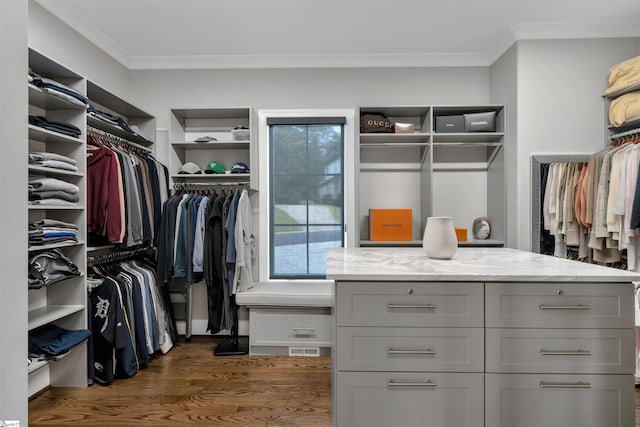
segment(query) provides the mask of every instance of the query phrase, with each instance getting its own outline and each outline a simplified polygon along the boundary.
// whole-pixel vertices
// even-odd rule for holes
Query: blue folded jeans
[[[29,352],[34,353],[43,353],[55,356],[65,353],[75,346],[86,340],[91,335],[91,331],[85,329],[77,330],[67,330],[56,326],[52,324],[48,324],[29,333]]]

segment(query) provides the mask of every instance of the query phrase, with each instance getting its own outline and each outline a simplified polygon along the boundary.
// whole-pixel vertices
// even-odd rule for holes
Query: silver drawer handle
[[[296,336],[310,336],[315,335],[315,329],[313,328],[292,328],[293,331]]]
[[[591,388],[591,384],[588,382],[579,381],[574,383],[548,382],[540,381],[540,388]]]
[[[592,307],[580,304],[573,306],[558,306],[550,305],[552,306],[541,304],[539,305],[540,310],[590,310],[591,308]]]
[[[397,354],[400,355],[437,355],[436,351],[430,350],[431,349],[423,350],[413,350],[409,349],[405,350],[401,350],[390,348],[388,350],[388,354],[393,355]]]
[[[388,382],[388,386],[391,387],[436,387],[438,384],[430,381],[423,382],[417,381],[399,381],[391,380],[389,381]]]
[[[540,349],[540,354],[544,356],[549,355],[553,356],[557,355],[576,356],[590,356],[591,352],[588,350],[579,349],[577,350],[550,350]]]
[[[388,307],[390,309],[436,309],[437,307],[438,306],[432,304],[422,305],[407,305],[389,304]]]

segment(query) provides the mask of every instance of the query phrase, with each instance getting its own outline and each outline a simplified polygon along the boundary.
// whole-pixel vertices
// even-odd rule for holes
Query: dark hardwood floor
[[[167,354],[155,357],[148,368],[137,373],[133,378],[116,380],[110,387],[96,385],[82,389],[66,388],[51,388],[29,402],[29,427],[74,425],[83,426],[175,426],[190,425],[213,426],[282,426],[331,427],[331,388],[330,379],[331,363],[329,357],[278,357],[234,356],[216,357],[211,353],[215,345],[212,337],[194,337],[190,343],[181,343]],[[636,426],[640,426],[640,389],[635,389]]]
[[[139,371],[133,378],[116,380],[111,386],[105,387],[98,385],[80,389],[68,388],[51,388],[29,401],[29,426],[138,426],[174,426],[191,425],[214,426],[295,426],[316,427],[331,426],[331,390],[330,379],[331,363],[329,357],[280,357],[232,356],[216,357],[211,353],[215,345],[212,337],[194,337],[190,343],[181,343],[165,355],[155,357],[147,369]]]

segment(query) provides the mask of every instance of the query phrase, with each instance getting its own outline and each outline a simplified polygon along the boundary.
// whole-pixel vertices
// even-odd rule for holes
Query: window
[[[344,117],[298,117],[294,118],[272,118],[267,120],[269,134],[269,279],[313,279],[325,277],[326,249],[332,247],[343,247],[345,242],[344,175]]]

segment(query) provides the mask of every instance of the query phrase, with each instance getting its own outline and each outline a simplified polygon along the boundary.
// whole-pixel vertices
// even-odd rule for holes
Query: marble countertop
[[[554,281],[569,282],[576,281],[623,282],[640,281],[640,273],[630,272],[613,268],[575,261],[508,248],[459,248],[453,258],[448,260],[438,260],[427,257],[422,248],[343,248],[327,250],[326,278],[332,280],[350,280],[449,281]]]

